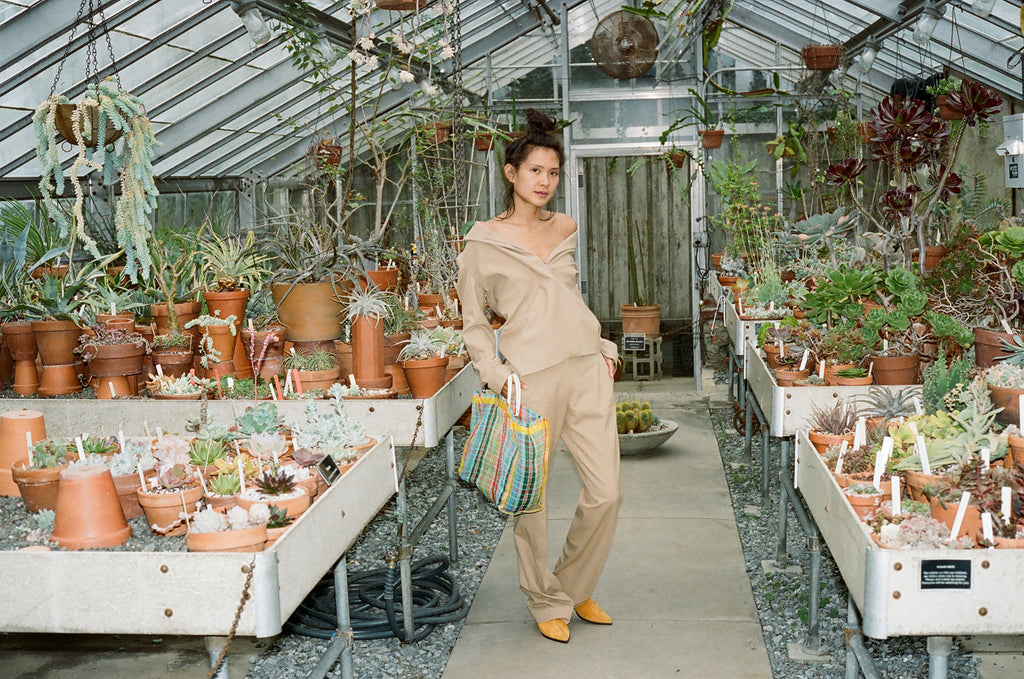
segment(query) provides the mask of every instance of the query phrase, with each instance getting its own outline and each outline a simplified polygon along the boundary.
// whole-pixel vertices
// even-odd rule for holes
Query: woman
[[[552,134],[555,126],[553,119],[530,109],[526,134],[507,145],[504,171],[508,184],[504,213],[487,222],[477,222],[469,232],[459,262],[458,292],[463,306],[464,340],[474,366],[490,389],[504,393],[506,378],[514,371],[522,380],[523,404],[548,419],[552,452],[560,439],[568,448],[584,486],[561,553],[552,571],[547,564],[547,510],[516,516],[514,532],[521,586],[542,636],[564,643],[569,640],[569,623],[573,609],[582,620],[597,624],[611,624],[612,620],[591,598],[613,538],[621,495],[618,440],[614,416],[613,376],[618,354],[614,343],[600,338],[600,323],[585,304],[578,289],[578,271],[573,259],[578,229],[571,217],[545,210],[558,185],[564,154],[561,144]],[[506,319],[500,334],[500,358],[485,306]]]

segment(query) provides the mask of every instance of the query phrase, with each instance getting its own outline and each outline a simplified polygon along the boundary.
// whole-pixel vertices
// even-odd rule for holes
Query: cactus
[[[617,431],[619,434],[623,434],[627,433],[626,424],[626,415],[621,409],[617,409],[616,416],[616,421]]]
[[[649,408],[645,410],[643,408],[639,413],[639,426],[638,431],[643,432],[649,430],[653,423],[653,414]]]

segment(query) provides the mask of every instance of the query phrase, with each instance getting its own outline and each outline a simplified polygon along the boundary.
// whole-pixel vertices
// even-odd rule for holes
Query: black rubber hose
[[[397,566],[393,566],[348,574],[349,603],[350,614],[355,639],[376,639],[394,637],[405,640],[401,593],[398,587]],[[413,642],[427,637],[436,625],[451,623],[463,619],[468,611],[460,594],[457,582],[447,571],[451,561],[444,555],[432,555],[413,563],[411,567],[414,629]],[[333,571],[329,571],[306,597],[284,625],[284,630],[290,633],[325,639],[332,638],[338,628]]]

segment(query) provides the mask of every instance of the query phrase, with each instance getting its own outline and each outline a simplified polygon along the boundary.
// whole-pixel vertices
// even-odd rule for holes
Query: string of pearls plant
[[[119,177],[121,194],[116,203],[114,220],[118,245],[124,249],[126,260],[125,273],[135,282],[139,271],[147,271],[152,265],[149,254],[148,241],[151,228],[147,216],[157,205],[158,191],[154,183],[152,161],[158,144],[141,100],[120,87],[112,77],[97,83],[89,83],[82,99],[76,105],[63,95],[53,95],[38,106],[32,119],[37,138],[37,157],[42,167],[42,176],[39,184],[42,200],[50,215],[61,228],[61,237],[67,237],[71,226],[74,238],[80,238],[94,256],[100,257],[96,242],[87,232],[84,213],[84,194],[79,178],[92,169],[103,172],[103,184],[110,186]],[[72,225],[53,197],[64,193],[65,179],[58,152],[60,141],[56,127],[59,106],[73,104],[72,125],[77,153],[68,178],[73,188],[75,199],[72,210]],[[106,141],[116,131],[122,134],[110,144]]]

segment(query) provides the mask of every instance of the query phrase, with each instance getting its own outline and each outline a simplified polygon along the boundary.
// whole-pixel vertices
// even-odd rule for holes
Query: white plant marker
[[[139,476],[140,482],[140,487],[145,490],[147,486],[142,466],[141,465],[141,461],[137,461],[137,471]]]
[[[775,304],[774,301],[771,301],[769,305],[768,310],[769,312],[773,312],[775,308]]]
[[[981,516],[982,532],[983,538],[990,543],[994,542],[993,534],[992,517],[989,512],[984,512]],[[994,549],[994,545],[990,545],[988,549]]]
[[[1024,436],[1024,394],[1020,394],[1018,397],[1019,421],[1018,426]]]
[[[398,493],[399,487],[398,466],[396,460],[396,452],[393,435],[389,435],[389,443],[390,453],[392,457],[392,467],[394,471],[395,488]]]
[[[199,479],[205,495],[209,495],[209,491],[205,483],[205,480],[202,472],[198,467],[195,472]]]
[[[1004,518],[1004,524],[1010,525],[1012,504],[1011,503],[1011,489],[1007,486],[1003,486],[1001,489],[1001,513]]]
[[[959,502],[956,514],[952,528],[951,527],[950,539],[956,539],[959,533],[967,508],[968,508],[971,495],[969,491],[964,491]]]
[[[798,488],[799,460],[799,446],[794,446],[793,451],[793,486],[796,490]]]
[[[254,328],[253,319],[249,317],[248,322],[248,329],[250,333],[254,333]]]
[[[869,367],[868,376],[870,376],[872,375],[873,367],[873,362],[872,360],[869,364]]]
[[[289,393],[293,390],[292,379],[292,370],[290,369],[286,371],[286,379],[284,389],[285,393]]]
[[[108,380],[107,385],[110,392],[111,398],[116,398],[118,394],[117,395],[117,390],[115,384],[113,380]]]
[[[356,381],[354,375],[355,374],[348,374],[348,379],[350,387],[357,387]]]
[[[737,301],[738,315],[742,316],[744,312],[743,311],[743,307],[742,298],[738,298]]]
[[[275,388],[271,384],[269,389],[271,396],[272,401],[276,401],[278,400]]]
[[[157,426],[156,429],[156,437],[158,442],[163,440],[162,439],[163,432],[161,427]]]
[[[799,370],[802,371],[806,369],[806,365],[809,357],[809,349],[805,349],[800,363]]]
[[[819,361],[818,366],[818,375],[820,379],[824,380],[825,368],[825,361]]]
[[[240,494],[245,494],[245,485],[244,478],[243,463],[240,456],[235,459],[237,459],[237,465],[239,474],[240,484]]]
[[[855,433],[853,445],[853,450],[859,450],[861,446],[866,443],[866,419],[862,416],[857,418],[855,429]]]
[[[883,352],[887,352],[889,347],[888,345],[888,341],[887,339],[883,339]]]
[[[894,443],[892,437],[886,436],[883,440],[882,448],[876,455],[873,479],[873,484],[876,489],[880,489],[881,478],[893,449]]]
[[[113,302],[111,302],[110,307],[110,315],[116,315],[116,304]]]
[[[931,475],[931,469],[924,437],[920,435],[916,437],[916,448],[918,452],[923,474]]]
[[[983,465],[983,470],[988,471],[990,468],[990,458],[991,454],[990,450],[986,447],[981,447],[980,453]]]
[[[34,461],[32,447],[33,447],[32,436],[31,431],[26,431],[27,454],[28,458],[29,465],[27,466],[31,467],[34,465]]]
[[[908,421],[907,424],[912,433],[915,437],[919,436],[919,432],[917,428],[916,423],[912,421]]]
[[[190,530],[189,518],[188,513],[187,506],[183,490],[180,490],[179,493],[183,509],[184,520],[185,520],[187,530]]]
[[[848,441],[843,440],[839,452],[835,469],[835,473],[838,477],[842,472],[843,459],[848,447]]]
[[[159,377],[163,377],[163,372],[162,365],[158,363],[155,366],[157,373]]]
[[[83,445],[81,437],[76,437],[75,442],[80,461],[81,460],[85,460],[85,455]]]
[[[891,476],[891,494],[892,498],[891,503],[893,515],[897,516],[901,515],[901,501],[900,478],[899,476],[895,474]]]
[[[919,399],[916,396],[912,397],[912,402],[914,406],[917,415],[922,416],[924,413],[922,405]]]
[[[228,389],[231,390],[234,388],[234,380],[232,376],[227,376],[226,379]]]
[[[122,428],[119,426],[117,437],[120,451],[125,451],[126,447],[125,436]]]

